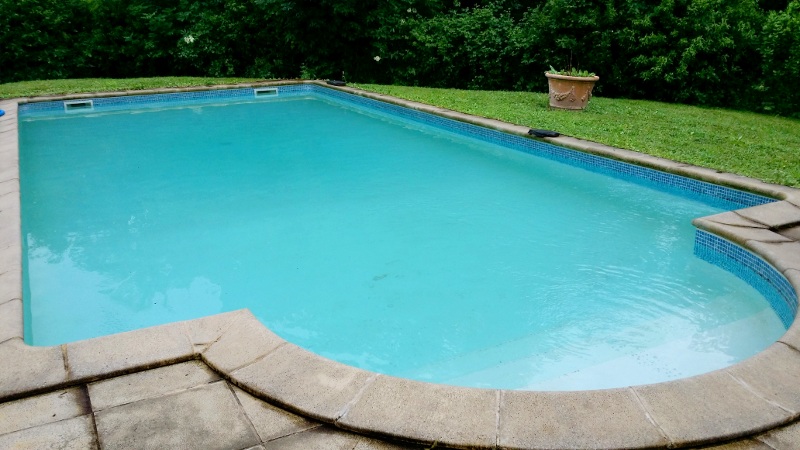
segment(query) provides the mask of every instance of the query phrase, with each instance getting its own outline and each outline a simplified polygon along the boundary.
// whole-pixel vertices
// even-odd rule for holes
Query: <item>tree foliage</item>
[[[283,78],[307,77],[344,79],[352,81],[485,89],[544,90],[547,84],[542,74],[548,67],[587,69],[602,76],[597,88],[601,95],[651,99],[773,112],[793,116],[800,115],[800,91],[794,88],[800,78],[800,0],[462,0],[81,0],[0,0],[0,82],[53,78],[170,76],[177,75]]]

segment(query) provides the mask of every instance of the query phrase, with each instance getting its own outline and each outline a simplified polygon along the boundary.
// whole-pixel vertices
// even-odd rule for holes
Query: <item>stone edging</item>
[[[17,103],[55,98],[0,101],[7,114],[0,119],[0,362],[0,402],[48,390],[192,359],[201,359],[240,388],[287,409],[352,431],[410,441],[469,448],[653,448],[678,447],[725,441],[761,432],[797,420],[800,415],[800,350],[800,325],[796,321],[778,342],[752,358],[725,369],[665,383],[595,391],[553,392],[478,389],[424,383],[373,373],[331,361],[284,341],[244,310],[51,347],[31,347],[23,343],[17,117]],[[731,240],[763,257],[788,279],[797,293],[800,289],[800,191],[561,136],[550,142],[671,172],[777,197],[782,201],[694,220],[695,226]],[[528,133],[526,128],[348,88],[337,89],[520,135]],[[176,92],[169,89],[145,93]]]

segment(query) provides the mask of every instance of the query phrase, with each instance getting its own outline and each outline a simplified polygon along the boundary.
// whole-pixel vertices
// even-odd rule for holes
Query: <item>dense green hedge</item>
[[[350,81],[487,89],[547,90],[542,72],[551,65],[561,69],[570,65],[596,72],[602,77],[597,89],[601,95],[662,100],[772,112],[797,117],[800,111],[800,0],[538,0],[527,2],[504,0],[468,2],[401,0],[0,0],[0,82],[55,78],[168,76],[175,75],[215,76],[343,78]]]

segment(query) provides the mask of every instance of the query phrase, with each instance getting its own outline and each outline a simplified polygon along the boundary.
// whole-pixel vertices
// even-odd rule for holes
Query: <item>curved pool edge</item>
[[[245,310],[51,347],[32,347],[23,343],[17,120],[17,100],[1,100],[0,107],[8,112],[0,122],[0,308],[0,402],[49,390],[199,358],[242,389],[292,411],[356,432],[415,442],[473,448],[664,448],[724,442],[768,430],[798,420],[800,409],[800,325],[797,320],[775,344],[751,358],[727,368],[697,376],[656,384],[594,391],[556,392],[492,390],[432,384],[372,373],[323,358],[279,338]],[[722,184],[777,197],[780,201],[694,220],[696,226],[745,247],[765,259],[787,278],[795,292],[800,292],[800,243],[796,233],[800,224],[800,191],[792,189],[612,148],[617,159],[637,157],[648,162],[630,161],[678,174],[701,173],[706,181],[722,178]],[[472,122],[520,135],[526,128],[470,116]],[[464,119],[466,115],[450,112],[451,118]],[[413,103],[395,99],[397,104],[408,106]],[[577,144],[598,147],[581,140]]]

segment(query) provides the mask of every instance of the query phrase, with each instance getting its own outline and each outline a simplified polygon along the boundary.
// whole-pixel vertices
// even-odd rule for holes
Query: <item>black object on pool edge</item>
[[[548,130],[534,129],[529,129],[528,134],[538,137],[557,137],[561,135],[557,132]]]
[[[327,84],[335,86],[344,86],[347,84],[343,81],[339,80],[327,80]]]

